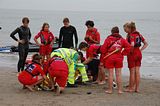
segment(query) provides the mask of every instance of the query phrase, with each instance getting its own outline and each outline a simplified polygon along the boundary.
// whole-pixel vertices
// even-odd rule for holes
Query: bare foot
[[[119,90],[118,93],[119,94],[123,94],[123,91]]]
[[[91,83],[93,84],[97,84],[101,81],[95,81],[93,82]]]
[[[27,88],[24,84],[22,89],[27,89]]]
[[[32,86],[27,85],[25,86],[32,92],[36,91],[31,87]]]
[[[126,89],[123,91],[128,92],[130,92],[131,93],[135,91],[131,89]]]
[[[97,84],[102,85],[103,85],[107,82],[104,81],[102,81]]]
[[[56,93],[57,96],[61,95],[60,94],[60,88],[61,87],[57,86]]]
[[[139,90],[135,90],[136,93],[140,93],[140,91]]]
[[[105,93],[110,94],[112,94],[112,91],[108,90],[106,91],[105,92]]]

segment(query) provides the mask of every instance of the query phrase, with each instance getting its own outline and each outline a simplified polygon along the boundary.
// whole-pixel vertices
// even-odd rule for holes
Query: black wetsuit
[[[70,25],[71,26],[67,27],[63,26],[60,30],[59,39],[59,47],[66,48],[74,48],[73,39],[73,34],[75,38],[75,48],[77,48],[78,40],[78,38],[76,28]]]
[[[29,45],[29,41],[31,38],[31,33],[29,28],[28,27],[24,27],[22,26],[18,28],[11,33],[10,37],[12,37],[15,41],[19,41],[18,40],[15,36],[15,34],[17,34],[18,32],[19,38],[20,40],[24,40],[26,42],[23,44],[19,43],[18,46],[19,55],[19,59],[17,67],[18,67],[18,72],[25,70],[24,69],[25,62],[28,54]]]

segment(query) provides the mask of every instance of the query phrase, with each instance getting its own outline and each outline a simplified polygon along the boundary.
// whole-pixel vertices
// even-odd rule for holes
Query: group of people
[[[119,28],[116,26],[111,29],[111,34],[107,37],[102,45],[100,45],[100,34],[94,26],[94,21],[88,20],[85,24],[87,28],[86,35],[84,39],[85,41],[80,43],[78,47],[78,38],[76,28],[70,24],[69,18],[64,18],[63,22],[64,26],[60,29],[59,40],[59,48],[54,50],[53,51],[54,40],[55,38],[53,34],[49,29],[49,23],[44,23],[40,31],[34,38],[36,44],[40,47],[39,54],[34,54],[31,61],[26,65],[25,64],[28,53],[30,38],[31,40],[31,32],[28,26],[29,20],[26,16],[22,20],[23,25],[19,27],[14,31],[10,35],[14,40],[18,42],[19,55],[18,68],[18,80],[23,84],[23,88],[27,88],[32,92],[36,86],[40,87],[46,83],[49,89],[55,91],[59,95],[66,87],[77,87],[77,83],[81,82],[82,85],[95,84],[99,84],[101,85],[106,83],[106,79],[108,82],[108,88],[105,92],[109,94],[113,93],[114,69],[115,69],[116,78],[115,82],[117,83],[118,91],[119,94],[123,93],[122,81],[122,77],[121,73],[123,66],[123,62],[124,56],[127,56],[128,63],[128,67],[130,71],[129,85],[126,87],[125,91],[130,92],[139,92],[140,74],[140,69],[142,57],[142,52],[148,45],[144,37],[136,30],[136,26],[134,22],[129,22],[124,25],[124,31],[128,34],[125,40],[119,33]],[[18,33],[19,35],[19,40],[14,35]],[[81,52],[82,51],[86,52],[86,56]],[[73,40],[73,35],[75,39],[75,46]],[[106,77],[106,71],[108,74]],[[37,39],[40,38],[40,41]],[[141,47],[142,42],[143,46]]]

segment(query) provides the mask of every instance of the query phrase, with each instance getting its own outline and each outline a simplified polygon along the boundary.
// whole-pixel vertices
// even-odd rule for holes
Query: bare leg
[[[121,68],[116,68],[116,73],[115,71],[116,75],[116,80],[118,87],[118,93],[121,94],[123,93],[122,88],[122,79],[121,72]]]
[[[126,91],[129,92],[133,92],[134,91],[135,77],[135,66],[134,68],[130,68],[130,75],[129,82],[129,86]]]
[[[102,81],[103,81],[107,80],[104,78],[106,78],[105,73],[105,69],[106,68],[102,67]]]
[[[104,92],[111,94],[113,89],[112,90],[113,82],[113,73],[114,69],[112,68],[113,69],[108,69],[109,74],[108,85],[109,83],[108,90]]]
[[[99,84],[105,84],[106,80],[105,82],[105,76],[104,67],[102,66],[99,71],[100,71],[101,81]]]
[[[139,88],[140,80],[140,67],[136,67],[136,71],[135,80],[135,92],[139,92]]]
[[[63,92],[65,88],[63,87],[59,87],[59,85],[56,91],[56,94],[59,96],[61,92]]]

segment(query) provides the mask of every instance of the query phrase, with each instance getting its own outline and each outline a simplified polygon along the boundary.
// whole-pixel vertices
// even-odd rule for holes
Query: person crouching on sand
[[[68,66],[64,60],[64,59],[61,58],[57,56],[53,56],[50,60],[49,63],[49,67],[48,69],[50,80],[52,84],[52,89],[56,91],[57,95],[58,95],[63,91],[64,91],[67,81],[68,75]]]
[[[93,44],[89,45],[89,44],[85,42],[81,42],[79,45],[79,49],[83,51],[86,51],[86,59],[83,63],[83,64],[88,65],[88,70],[92,71],[91,72],[92,77],[93,75],[93,79],[94,83],[103,84],[105,84],[105,75],[103,66],[102,63],[100,67],[100,60],[98,59],[100,52],[100,48],[102,47],[98,44]]]
[[[40,46],[39,52],[42,57],[42,64],[44,61],[46,56],[47,60],[47,62],[50,58],[50,55],[52,51],[52,47],[54,42],[54,34],[53,36],[52,32],[49,31],[49,24],[48,23],[44,23],[41,30],[34,38],[34,39],[36,43],[36,44]],[[37,39],[40,38],[41,42],[40,44]]]
[[[44,79],[49,83],[50,83],[48,78],[46,76],[43,70],[42,69],[41,64],[40,66],[41,56],[38,54],[34,54],[32,58],[32,63],[31,63],[26,66],[26,69],[19,74],[18,79],[21,84],[23,84],[24,89],[25,87],[29,89],[30,91],[34,91],[33,87],[36,85],[40,84]]]
[[[113,87],[112,89],[113,83],[114,69],[115,67],[116,75],[116,80],[118,87],[118,92],[119,94],[123,93],[122,88],[122,83],[121,72],[123,65],[123,58],[124,58],[123,56],[128,54],[130,51],[131,46],[130,45],[126,40],[122,38],[122,37],[119,33],[119,28],[117,27],[113,27],[111,31],[112,34],[109,36],[107,38],[104,43],[101,47],[101,51],[103,55],[103,57],[102,57],[104,60],[104,64],[107,69],[109,73],[108,84],[109,82],[109,87],[107,91],[104,91],[109,94],[110,94],[114,91],[112,91]]]
[[[131,51],[128,55],[127,57],[128,63],[128,67],[130,71],[130,75],[129,84],[128,90],[127,88],[126,91],[131,92],[139,92],[140,75],[140,71],[142,56],[142,52],[148,45],[148,44],[143,36],[136,30],[136,26],[134,22],[132,22],[127,25],[126,26],[125,32],[127,28],[127,32],[128,32],[127,40],[131,45]],[[142,47],[141,49],[140,46],[141,48],[141,43],[145,44]]]

